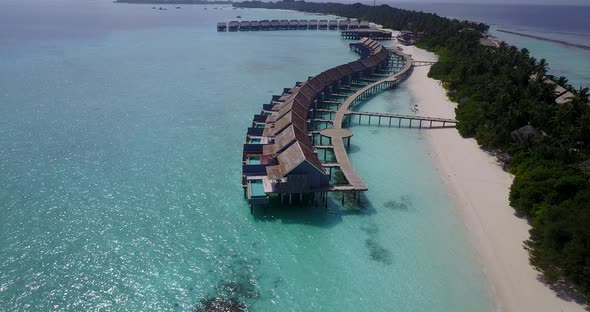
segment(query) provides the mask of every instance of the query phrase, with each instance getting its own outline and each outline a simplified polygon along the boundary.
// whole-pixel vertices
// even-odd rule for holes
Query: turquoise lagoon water
[[[117,5],[107,2],[53,2],[40,8],[37,2],[7,1],[9,9],[0,13],[0,228],[0,310],[5,311],[191,311],[199,301],[216,296],[234,297],[253,311],[492,311],[491,295],[463,232],[463,227],[427,155],[428,151],[419,130],[355,126],[351,159],[371,189],[362,200],[363,210],[339,206],[339,198],[330,199],[328,209],[318,208],[277,210],[251,215],[240,186],[241,151],[252,116],[279,91],[325,69],[357,58],[334,32],[216,33],[214,23],[241,15],[244,19],[281,18],[309,18],[299,13],[255,10],[218,10],[184,6],[181,10],[156,11],[147,6]],[[411,106],[411,96],[403,87],[370,100],[363,109],[404,112]],[[20,16],[12,25],[9,15]]]

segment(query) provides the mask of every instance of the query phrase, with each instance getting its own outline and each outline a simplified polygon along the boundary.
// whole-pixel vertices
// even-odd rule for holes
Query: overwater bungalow
[[[280,29],[283,30],[288,30],[289,28],[289,21],[285,19],[284,20],[280,20]]]
[[[305,20],[301,19],[303,20],[299,20],[299,29],[302,30],[307,30],[308,28],[308,20]]]
[[[250,24],[252,24],[248,21],[241,21],[239,25],[239,30],[242,31],[249,31],[250,29]]]
[[[359,21],[355,19],[351,19],[353,20],[350,20],[349,24],[348,29],[357,29],[359,26]]]
[[[340,20],[339,22],[338,29],[341,30],[346,30],[348,29],[350,24],[350,20]]]
[[[260,22],[256,21],[250,21],[250,30],[252,31],[256,31],[260,30]]]
[[[330,20],[328,25],[328,29],[331,30],[337,30],[339,25],[339,24],[338,20]]]
[[[318,25],[318,29],[321,30],[327,30],[328,28],[328,20],[319,20]]]
[[[290,20],[289,23],[289,29],[294,30],[300,29],[299,28],[299,20]]]
[[[359,29],[366,29],[370,28],[370,25],[368,21],[361,21],[358,26]]]
[[[239,30],[239,22],[237,21],[230,21],[228,25],[228,29],[229,31],[233,31],[234,32]]]
[[[311,30],[317,30],[318,28],[318,20],[311,19],[313,20],[309,20],[308,25],[308,29]]]
[[[270,26],[271,30],[279,30],[281,25],[280,21],[278,20],[271,20],[270,22]]]
[[[271,29],[271,24],[269,20],[263,20],[261,21],[260,22],[260,30],[267,31]]]
[[[217,31],[224,32],[227,30],[227,23],[225,22],[218,22],[217,25]]]

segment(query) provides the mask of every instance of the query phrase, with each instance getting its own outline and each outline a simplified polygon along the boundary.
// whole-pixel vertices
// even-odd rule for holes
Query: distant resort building
[[[541,131],[535,128],[529,124],[511,132],[511,136],[513,140],[518,142],[521,143],[536,143],[540,140],[543,135]]]
[[[418,38],[418,34],[410,31],[406,31],[404,30],[399,33],[398,37],[398,41],[402,44],[407,46],[414,45],[416,42]]]

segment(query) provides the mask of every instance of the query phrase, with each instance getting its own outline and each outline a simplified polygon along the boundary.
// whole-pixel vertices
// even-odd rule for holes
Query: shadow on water
[[[352,154],[354,154],[360,152],[361,150],[360,146],[356,145],[353,143],[351,143],[350,147],[346,150],[349,155]]]
[[[412,203],[410,198],[409,195],[403,195],[398,198],[399,199],[394,199],[386,201],[383,205],[383,207],[384,207],[391,210],[398,210],[405,211],[409,210],[412,206]]]
[[[379,226],[370,219],[370,223],[366,224],[360,228],[367,236],[365,241],[365,245],[368,250],[369,256],[371,260],[385,265],[390,265],[393,263],[394,259],[392,251],[383,246],[380,242],[379,235]],[[381,207],[398,212],[403,212],[408,211],[413,208],[413,204],[409,195],[405,194],[400,196],[397,198],[386,201]]]
[[[360,204],[357,204],[357,198],[351,193],[345,192],[344,194],[340,193],[336,193],[328,196],[325,204],[319,197],[312,200],[310,196],[304,197],[303,202],[299,202],[299,198],[293,198],[292,206],[288,204],[288,200],[281,204],[280,200],[276,198],[271,199],[271,204],[266,207],[255,207],[252,214],[255,221],[262,222],[275,222],[279,221],[285,224],[298,224],[314,226],[324,228],[331,228],[342,222],[342,218],[346,216],[368,216],[374,214],[376,211],[365,195],[361,193]],[[341,204],[344,200],[344,205]]]
[[[371,260],[380,263],[387,265],[391,265],[393,263],[393,259],[392,252],[380,244],[378,238],[379,228],[376,224],[371,222],[367,225],[361,227],[361,230],[366,233],[368,237],[365,241],[365,244],[369,252],[369,256]]]

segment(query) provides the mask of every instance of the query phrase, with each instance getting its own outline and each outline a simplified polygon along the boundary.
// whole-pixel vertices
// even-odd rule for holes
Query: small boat
[[[181,9],[181,7],[176,7],[176,9]]]
[[[242,17],[238,15],[236,18],[242,18]]]
[[[168,10],[166,8],[160,7],[159,6],[159,10]]]

